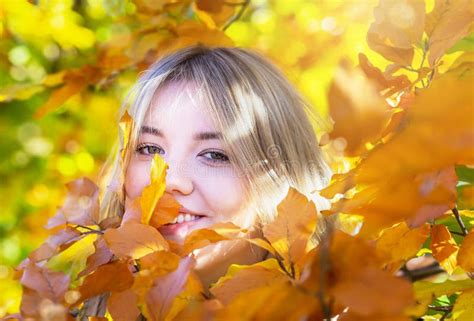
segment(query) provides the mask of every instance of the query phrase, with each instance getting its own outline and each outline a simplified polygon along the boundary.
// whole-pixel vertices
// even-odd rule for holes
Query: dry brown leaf
[[[109,229],[104,233],[104,238],[110,250],[119,258],[125,258],[130,257],[134,259],[137,259],[155,251],[168,250],[169,248],[168,244],[161,234],[154,227],[133,222],[127,222],[117,229]]]

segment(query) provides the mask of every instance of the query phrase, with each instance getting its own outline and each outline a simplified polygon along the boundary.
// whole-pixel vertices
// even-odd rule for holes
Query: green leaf
[[[457,42],[454,46],[447,50],[448,54],[460,51],[474,51],[474,33],[471,33],[471,34]]]

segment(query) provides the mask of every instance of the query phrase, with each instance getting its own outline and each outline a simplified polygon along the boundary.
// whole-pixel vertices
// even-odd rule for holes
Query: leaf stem
[[[454,207],[452,210],[453,213],[459,225],[464,236],[466,236],[468,233],[468,231],[461,217],[457,208],[458,207]]]
[[[231,25],[240,18],[250,2],[250,0],[246,0],[242,3],[242,7],[238,10],[240,11],[230,19],[222,29],[224,31]]]
[[[92,234],[96,234],[103,235],[104,233],[103,231],[94,229],[87,226],[81,225],[77,225],[73,228],[82,228],[88,230],[88,232],[82,232],[81,231],[82,235]]]

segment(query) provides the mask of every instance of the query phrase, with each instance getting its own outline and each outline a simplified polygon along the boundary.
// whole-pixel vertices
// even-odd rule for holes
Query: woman
[[[313,115],[310,107],[277,69],[265,59],[253,52],[238,48],[211,48],[195,46],[180,50],[157,61],[138,80],[130,104],[123,105],[134,120],[122,167],[120,151],[116,155],[110,178],[122,178],[118,184],[108,184],[119,187],[104,196],[103,214],[108,216],[123,212],[149,183],[151,160],[155,154],[160,154],[169,166],[166,179],[166,193],[170,193],[183,207],[176,223],[164,226],[158,230],[168,239],[179,242],[192,230],[207,227],[219,222],[229,222],[250,230],[250,234],[259,232],[261,226],[275,217],[277,204],[286,196],[289,185],[315,200],[318,210],[328,205],[314,191],[322,188],[328,181],[330,172],[322,156],[310,119]],[[205,285],[211,284],[224,274],[231,263],[252,264],[265,258],[266,254],[263,250],[251,247],[247,241],[231,241],[209,246],[196,253],[197,271]],[[315,235],[321,235],[323,224],[319,224],[321,229]]]

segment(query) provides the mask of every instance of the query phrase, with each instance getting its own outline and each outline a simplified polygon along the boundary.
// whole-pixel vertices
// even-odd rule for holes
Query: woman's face
[[[196,229],[207,227],[220,222],[232,222],[239,226],[248,228],[254,225],[256,216],[249,207],[244,192],[244,187],[242,179],[229,160],[228,155],[205,107],[198,99],[193,86],[180,83],[171,83],[156,92],[144,120],[138,144],[127,169],[125,183],[127,203],[141,195],[142,191],[150,182],[150,167],[153,156],[158,152],[169,165],[166,178],[166,193],[170,193],[185,208],[177,219],[177,223],[163,226],[158,229],[169,240],[182,242],[189,232]]]

